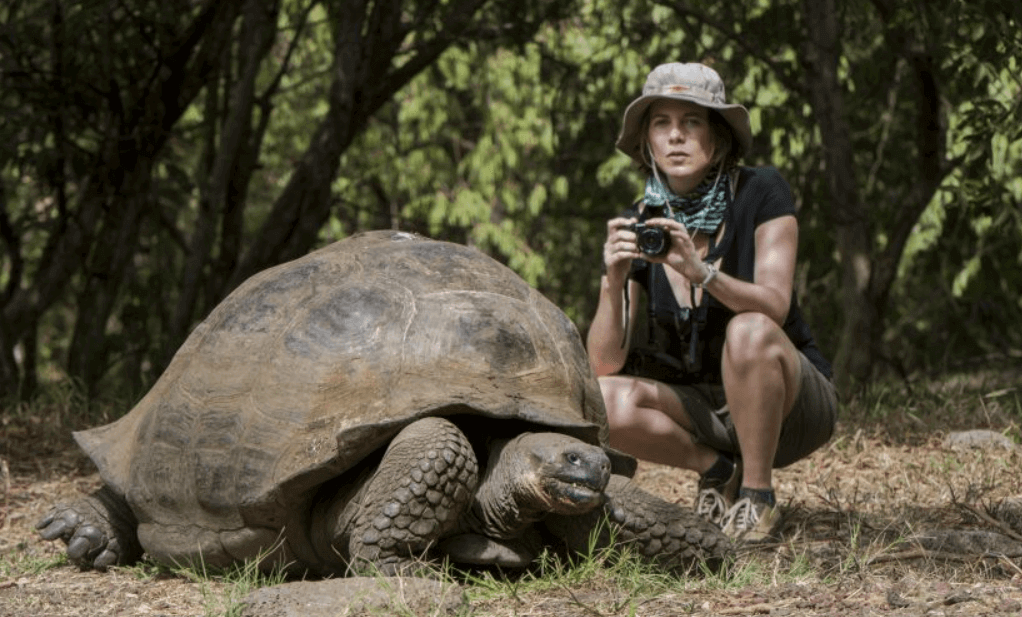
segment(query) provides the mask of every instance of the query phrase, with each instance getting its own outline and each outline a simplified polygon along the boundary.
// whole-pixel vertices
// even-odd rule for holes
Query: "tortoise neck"
[[[521,454],[518,449],[506,447],[522,437],[519,436],[509,440],[500,440],[491,445],[488,463],[478,488],[471,509],[471,519],[469,525],[472,531],[494,538],[508,539],[520,536],[523,531],[545,515],[546,511],[542,508],[530,507],[530,491],[522,477],[522,467],[513,459]]]

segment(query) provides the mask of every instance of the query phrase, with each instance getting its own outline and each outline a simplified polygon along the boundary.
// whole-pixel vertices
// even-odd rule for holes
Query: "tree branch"
[[[731,23],[726,24],[709,17],[704,13],[689,8],[689,4],[681,1],[657,0],[657,4],[672,9],[679,16],[692,19],[719,32],[734,43],[745,53],[770,68],[784,86],[789,90],[798,94],[803,97],[807,95],[805,83],[795,76],[789,68],[778,62],[762,51],[762,47],[751,43],[744,38],[736,31]]]

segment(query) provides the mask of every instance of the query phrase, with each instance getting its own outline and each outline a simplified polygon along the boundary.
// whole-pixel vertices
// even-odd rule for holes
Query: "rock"
[[[399,615],[432,616],[455,615],[467,608],[467,599],[460,585],[430,579],[407,577],[353,578],[292,582],[256,590],[246,596],[241,613],[243,617],[350,617],[374,615]]]
[[[998,431],[979,429],[948,433],[943,442],[944,447],[954,449],[983,448],[987,449],[1000,448],[1008,450],[1016,450],[1020,447],[1011,439]]]
[[[1006,498],[992,508],[991,514],[996,518],[1008,526],[1018,534],[1022,534],[1022,496],[1015,496]]]
[[[982,530],[956,529],[938,529],[921,532],[909,538],[908,542],[919,546],[927,551],[967,555],[1004,555],[1010,558],[1022,557],[1022,543],[998,532]]]

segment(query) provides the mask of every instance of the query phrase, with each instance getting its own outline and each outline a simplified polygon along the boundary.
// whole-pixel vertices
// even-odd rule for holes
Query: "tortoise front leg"
[[[137,537],[137,522],[127,503],[106,485],[92,494],[70,505],[61,504],[52,509],[35,526],[45,540],[61,539],[67,546],[67,555],[72,562],[84,567],[93,567],[101,570],[113,565],[127,564],[138,560],[143,552]]]
[[[478,481],[478,464],[471,445],[461,431],[451,422],[441,418],[430,417],[417,421],[404,429],[393,439],[377,469],[350,507],[356,507],[349,525],[335,531],[334,542],[337,549],[347,548],[351,568],[357,571],[374,570],[389,575],[399,574],[408,568],[441,538],[454,529],[461,515],[469,506]],[[346,547],[337,545],[346,541]]]
[[[718,527],[698,516],[694,511],[665,501],[644,491],[624,476],[613,475],[607,487],[605,504],[585,514],[573,516],[552,515],[545,520],[547,529],[563,541],[569,550],[581,553],[589,549],[595,536],[595,547],[601,548],[612,544],[630,548],[644,559],[673,571],[684,572],[702,564],[713,570],[718,569],[731,550],[731,542]]]

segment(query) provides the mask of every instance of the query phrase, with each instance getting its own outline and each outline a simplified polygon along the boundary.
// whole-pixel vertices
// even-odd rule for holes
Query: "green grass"
[[[202,563],[192,566],[182,566],[170,569],[173,573],[196,583],[203,598],[205,617],[238,617],[243,609],[242,601],[249,593],[259,588],[276,585],[285,582],[287,578],[283,572],[276,570],[266,573],[259,568],[261,558],[238,563],[226,568],[208,568]]]
[[[0,579],[10,579],[22,577],[36,576],[48,570],[67,565],[66,556],[62,553],[55,556],[36,556],[20,551],[15,551],[0,558]]]
[[[489,572],[460,572],[461,579],[468,587],[468,594],[473,604],[481,601],[513,603],[517,606],[529,606],[530,598],[554,592],[566,596],[573,605],[592,615],[634,615],[645,602],[662,594],[676,589],[680,579],[643,560],[627,547],[616,547],[612,533],[608,546],[600,546],[597,539],[602,535],[602,529],[598,528],[591,533],[588,546],[581,554],[565,556],[548,549],[542,552],[533,566],[523,573],[507,576]],[[606,600],[596,601],[587,598],[583,590],[613,588],[614,592]]]
[[[791,552],[790,556],[781,558],[773,551],[745,550],[730,558],[716,571],[710,571],[704,567],[690,576],[676,576],[650,563],[626,547],[598,547],[591,541],[589,548],[580,555],[565,557],[548,550],[541,554],[534,567],[520,576],[500,577],[488,572],[480,574],[466,574],[464,579],[474,604],[478,602],[494,604],[512,603],[523,608],[530,606],[535,598],[556,594],[568,598],[569,602],[589,615],[646,615],[645,607],[649,602],[667,595],[683,598],[696,592],[737,591],[751,586],[778,585],[820,580],[811,559],[804,553]]]

